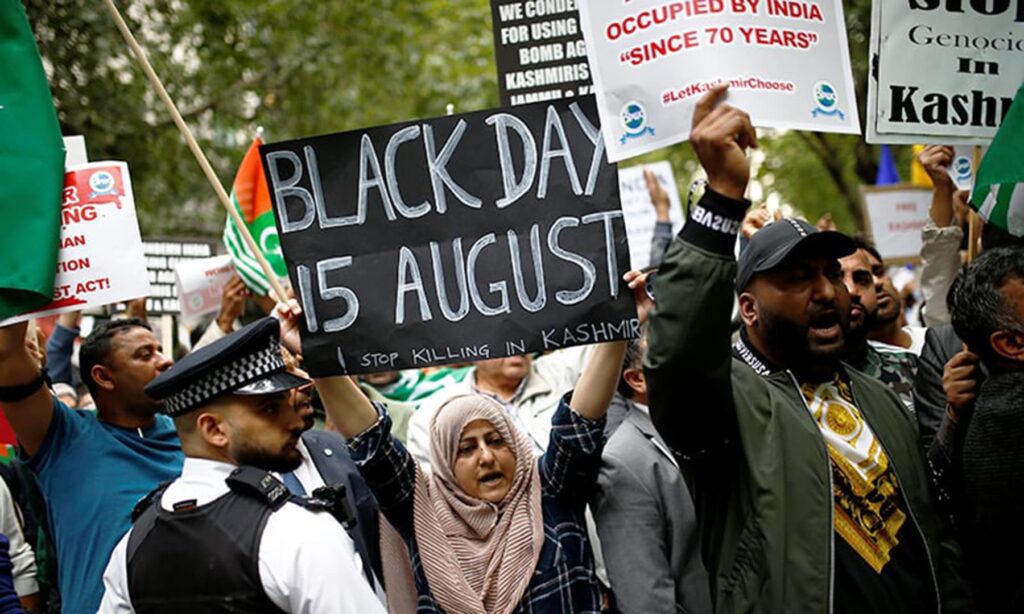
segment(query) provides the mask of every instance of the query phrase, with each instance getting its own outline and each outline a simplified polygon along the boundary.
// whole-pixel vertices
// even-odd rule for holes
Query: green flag
[[[64,150],[59,126],[47,80],[31,29],[20,0],[0,0],[0,147],[0,217],[2,221],[4,242],[0,250],[0,320],[44,306],[52,300],[60,229],[61,200],[64,174]]]
[[[974,188],[971,198],[971,205],[986,222],[994,225],[1018,237],[1024,236],[1024,149],[1024,84],[1017,94],[978,170]]]

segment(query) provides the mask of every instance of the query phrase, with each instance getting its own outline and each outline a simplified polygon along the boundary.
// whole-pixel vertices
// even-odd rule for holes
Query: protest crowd
[[[957,150],[935,138],[914,155],[932,187],[914,266],[894,261],[867,234],[839,232],[828,215],[812,222],[749,199],[760,117],[720,78],[693,97],[684,132],[701,170],[684,208],[670,200],[672,187],[647,167],[639,171],[649,227],[642,235],[643,266],[630,266],[615,173],[593,102],[545,102],[500,114],[448,117],[378,133],[370,131],[252,147],[241,167],[259,186],[235,182],[231,202],[242,212],[258,197],[284,248],[278,271],[231,217],[220,252],[199,278],[218,279],[212,303],[183,327],[130,288],[83,306],[65,300],[51,269],[43,299],[30,305],[20,279],[0,272],[0,409],[17,442],[0,468],[0,612],[133,613],[196,612],[409,613],[1024,613],[1024,529],[1024,250],[1024,201],[1011,183],[1024,183],[1024,94],[1019,94],[974,176],[974,194],[956,178]],[[128,198],[127,166],[87,176],[89,165],[64,168],[62,148],[57,163],[65,209],[74,195]],[[491,154],[473,132],[483,124],[497,163],[468,179],[449,161],[468,154],[482,168]],[[427,147],[423,175],[414,178],[398,146],[422,138]],[[358,184],[358,213],[343,218],[330,197]],[[29,28],[16,2],[0,11],[0,32]],[[356,274],[362,253],[397,265],[397,282],[378,268]],[[454,229],[415,239],[431,225],[412,221],[444,215]],[[713,3],[680,5],[672,15],[712,15]],[[191,305],[180,273],[181,317]],[[61,238],[60,250],[82,246]]]

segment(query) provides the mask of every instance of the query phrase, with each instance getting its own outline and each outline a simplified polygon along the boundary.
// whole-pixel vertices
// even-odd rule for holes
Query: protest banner
[[[667,193],[670,201],[669,214],[673,235],[679,232],[684,222],[682,208],[671,165],[668,161],[661,161],[650,164],[640,165],[619,170],[619,188],[629,247],[631,268],[642,269],[650,265],[651,244],[657,219],[657,214],[649,194],[643,173],[645,169],[652,171]]]
[[[61,229],[57,264],[52,301],[40,309],[8,319],[0,324],[7,325],[42,316],[106,305],[147,295],[149,290],[132,186],[127,164],[123,162],[106,161],[90,163],[69,168],[66,173],[61,210]]]
[[[986,144],[991,141],[1008,110],[1024,77],[1024,2],[968,0],[912,0],[908,2],[873,0],[870,51],[873,70],[868,74],[867,141],[874,143]]]
[[[233,258],[230,254],[210,258],[192,259],[180,261],[175,268],[176,290],[182,319],[189,324],[195,324],[203,316],[220,310],[224,288],[235,272]]]
[[[729,82],[728,104],[747,110],[756,126],[858,134],[860,130],[841,0],[681,0],[667,3],[654,0],[637,0],[629,2],[585,2],[579,6],[609,158],[613,162],[688,140],[694,106],[701,96],[717,83]]]
[[[580,26],[576,0],[491,0],[500,101],[504,107],[583,96],[591,93],[592,84],[585,46]]]
[[[632,337],[639,332],[632,295],[621,279],[628,266],[628,249],[619,201],[617,168],[606,161],[592,96],[580,99],[451,116],[267,145],[260,148],[289,274],[304,310],[302,344],[308,372],[316,376],[379,371],[482,360]]]
[[[920,253],[922,244],[921,231],[928,221],[932,197],[932,190],[908,184],[900,184],[883,187],[861,187],[861,194],[866,227],[869,231],[872,241],[887,264],[916,263],[920,261]]]
[[[147,313],[154,315],[178,315],[181,311],[175,270],[181,263],[193,260],[210,258],[214,253],[214,243],[207,241],[185,241],[170,239],[151,239],[143,243],[147,273],[151,288],[151,292],[147,301]]]

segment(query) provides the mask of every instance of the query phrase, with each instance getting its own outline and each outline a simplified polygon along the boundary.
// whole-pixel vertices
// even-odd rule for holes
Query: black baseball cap
[[[743,292],[755,274],[770,270],[778,266],[791,255],[812,256],[823,256],[838,259],[853,254],[857,249],[854,241],[849,237],[839,232],[818,230],[806,221],[792,218],[784,218],[766,226],[753,235],[739,259],[736,286],[737,292]]]

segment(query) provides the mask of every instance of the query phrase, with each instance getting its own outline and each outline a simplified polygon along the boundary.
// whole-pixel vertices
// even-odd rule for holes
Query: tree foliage
[[[228,184],[257,126],[265,126],[267,140],[272,141],[440,115],[451,102],[459,112],[483,109],[498,105],[489,3],[485,0],[380,0],[376,2],[304,2],[296,0],[123,0],[118,4],[224,183]],[[130,162],[143,232],[148,235],[218,236],[224,215],[180,135],[143,76],[102,4],[94,0],[25,0],[47,69],[64,134],[85,134],[91,159],[122,159]],[[757,176],[762,184],[811,218],[830,210],[843,229],[854,230],[859,226],[858,184],[873,182],[878,151],[857,137],[791,132],[767,136],[762,143],[766,156]],[[870,0],[844,1],[862,121],[866,86]],[[682,195],[699,170],[687,145],[673,147],[637,160],[669,159],[675,166]]]

